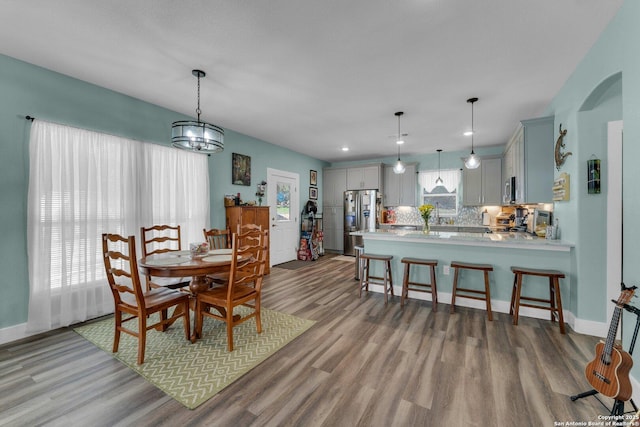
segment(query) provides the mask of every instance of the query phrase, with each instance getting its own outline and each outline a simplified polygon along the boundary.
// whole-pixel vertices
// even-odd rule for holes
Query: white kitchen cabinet
[[[347,190],[374,189],[382,190],[382,164],[374,164],[376,165],[371,165],[356,167],[347,168]]]
[[[323,171],[323,205],[322,209],[323,219],[323,246],[325,250],[338,252],[342,252],[344,248],[344,193],[347,187],[347,168],[325,168]]]
[[[343,206],[343,195],[347,188],[346,180],[347,174],[347,170],[343,168],[339,169],[331,169],[327,168],[323,170],[323,187],[322,191],[323,197],[323,206]]]
[[[524,149],[524,181],[523,179],[524,190],[523,199],[525,203],[551,203],[553,199],[554,163],[554,116],[522,121]]]
[[[325,250],[339,252],[344,252],[344,206],[335,206],[333,207],[323,207],[323,224],[324,228],[323,233],[323,245]]]
[[[483,160],[482,171],[482,205],[502,205],[502,162],[501,158],[490,158]]]
[[[553,133],[554,117],[550,116],[531,120],[523,120],[509,142],[504,154],[505,165],[504,172],[504,180],[513,176],[516,177],[516,204],[535,203],[551,203],[553,198],[554,158],[554,137]]]
[[[393,166],[384,165],[384,185],[383,206],[416,206],[417,182],[417,164],[407,164],[404,174],[395,174],[393,171]]]
[[[512,177],[516,177],[515,194],[515,203],[520,204],[524,203],[523,194],[524,196],[524,153],[523,149],[524,143],[522,126],[519,127],[508,143],[503,158],[503,204],[511,204],[510,195],[507,190],[511,191],[506,182]]]
[[[463,204],[472,206],[483,205],[502,205],[502,158],[482,158],[480,165],[477,169],[471,169],[463,168]]]

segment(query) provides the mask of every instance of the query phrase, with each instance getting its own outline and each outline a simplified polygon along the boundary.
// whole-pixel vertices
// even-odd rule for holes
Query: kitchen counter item
[[[535,209],[533,215],[533,219],[530,223],[527,231],[540,237],[546,237],[547,225],[552,225],[552,212],[550,211]]]
[[[417,230],[422,228],[422,224],[418,225],[414,224],[401,224],[393,223],[395,224],[390,224],[386,223],[388,224],[380,224],[380,229],[397,230]]]
[[[510,213],[502,212],[496,216],[496,226],[505,227],[511,227],[511,217]]]
[[[486,208],[482,214],[482,225],[487,226],[489,226],[491,222],[491,217]]]

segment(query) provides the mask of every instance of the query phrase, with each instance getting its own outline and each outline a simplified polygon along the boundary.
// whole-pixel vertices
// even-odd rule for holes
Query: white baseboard
[[[608,332],[609,324],[587,320],[578,319],[570,312],[563,310],[565,322],[576,332],[582,334],[600,337],[606,337]],[[527,307],[521,307],[520,312],[520,316],[542,319],[549,319],[549,311]],[[486,310],[486,306],[485,302],[466,298],[462,298],[456,302],[457,306]],[[492,312],[509,313],[510,309],[510,301],[498,300],[492,299],[491,304]],[[409,298],[431,301],[430,294],[426,293],[416,292],[409,291]],[[438,301],[447,304],[451,303],[452,293],[438,292]],[[383,289],[382,285],[377,285],[373,284],[369,286],[370,291],[382,293]],[[394,295],[401,295],[401,288],[394,286]]]
[[[0,330],[0,345],[8,343],[22,339],[36,334],[34,333],[27,333],[26,323],[20,324],[1,329]]]

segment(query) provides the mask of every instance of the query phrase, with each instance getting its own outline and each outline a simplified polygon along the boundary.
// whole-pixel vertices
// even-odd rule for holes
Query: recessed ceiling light
[[[342,147],[342,151],[345,152],[349,151],[349,148],[347,147]]]
[[[462,134],[465,136],[470,136],[474,133],[471,131],[467,131]]]

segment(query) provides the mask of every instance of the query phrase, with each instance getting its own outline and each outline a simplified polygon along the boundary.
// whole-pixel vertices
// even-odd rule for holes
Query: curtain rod
[[[87,130],[94,132],[102,133],[107,134],[118,137],[130,139],[142,142],[151,143],[153,142],[151,142],[140,140],[135,139],[130,137],[119,135],[110,134],[105,132],[89,129],[80,128],[75,126],[60,124],[63,126],[75,127],[75,128]],[[37,118],[26,114],[25,119],[32,122]],[[211,157],[211,153],[210,155],[208,152],[207,157]],[[52,123],[56,123],[54,122],[49,122]],[[163,144],[159,144],[157,145],[161,145]]]

